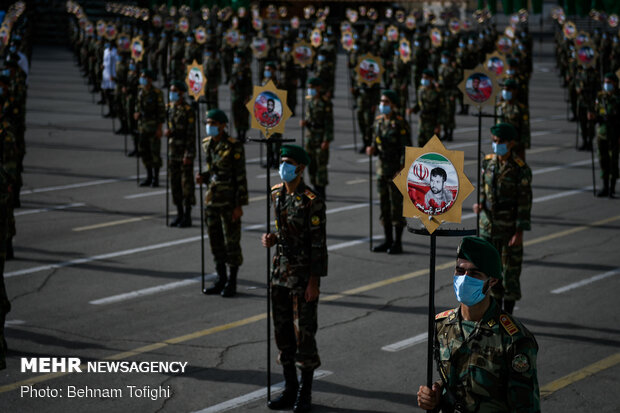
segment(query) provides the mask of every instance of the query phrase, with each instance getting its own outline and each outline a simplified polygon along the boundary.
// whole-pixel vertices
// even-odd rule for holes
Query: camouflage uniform
[[[129,132],[133,135],[134,141],[134,149],[138,149],[137,140],[137,123],[134,118],[135,106],[139,88],[139,74],[134,70],[129,70],[127,76],[127,84],[123,91],[124,99],[123,103],[125,112],[126,114]]]
[[[185,53],[185,47],[184,43],[181,39],[177,37],[173,41],[171,49],[170,64],[170,80],[185,80],[185,66],[183,62],[184,57]]]
[[[114,99],[114,111],[119,117],[121,124],[121,128],[118,133],[126,133],[129,131],[128,124],[127,113],[124,109],[124,98],[123,89],[127,87],[128,70],[127,55],[123,53],[124,54],[119,55],[119,58],[116,64],[115,88]]]
[[[294,117],[297,103],[297,89],[298,75],[294,60],[291,53],[283,52],[280,57],[278,68],[280,75],[280,82],[285,90],[287,91],[287,104]]]
[[[327,169],[329,158],[329,149],[322,149],[320,145],[324,142],[333,142],[333,108],[331,99],[318,95],[314,98],[307,101],[305,118],[306,122],[305,144],[305,148],[309,155],[311,160],[308,169],[312,184],[319,193],[323,190],[328,183],[328,174]]]
[[[210,56],[205,55],[203,61],[203,70],[207,80],[205,88],[205,94],[207,110],[210,110],[219,107],[218,88],[221,82],[221,63],[217,56],[213,54]]]
[[[147,170],[152,168],[159,169],[162,165],[162,161],[160,152],[161,148],[161,139],[156,137],[157,127],[165,121],[165,108],[162,91],[152,85],[148,90],[146,87],[141,87],[136,100],[135,111],[141,114],[138,120],[139,144],[140,155]]]
[[[616,88],[612,93],[602,91],[598,93],[594,108],[594,112],[596,117],[595,122],[599,124],[597,131],[597,143],[601,172],[601,176],[603,180],[603,196],[606,188],[608,188],[608,195],[614,196],[615,190],[615,185],[619,175],[619,151],[620,129],[620,94]]]
[[[183,102],[180,104],[171,103],[168,107],[168,128],[171,132],[168,142],[169,148],[169,159],[168,163],[170,180],[170,187],[174,204],[180,209],[185,205],[187,210],[196,203],[195,196],[193,165],[193,160],[196,152],[196,134],[195,115],[194,111],[189,104]],[[183,163],[183,159],[190,159],[192,163],[188,164]]]
[[[515,301],[521,299],[520,277],[523,254],[523,245],[508,246],[510,239],[518,230],[531,230],[530,216],[532,201],[532,193],[531,186],[532,174],[530,168],[512,152],[510,157],[504,162],[500,161],[497,155],[492,154],[485,157],[482,166],[482,185],[479,202],[481,207],[479,227],[481,236],[493,244],[501,255],[503,270],[503,282],[504,292],[499,288],[493,290],[493,295],[500,299],[504,296],[504,300]]]
[[[373,137],[372,134],[372,124],[375,113],[376,105],[380,98],[380,87],[377,83],[370,87],[363,83],[358,82],[354,90],[354,96],[356,100],[358,125],[364,142],[364,146],[371,146]]]
[[[600,81],[597,72],[592,69],[582,69],[578,71],[576,76],[575,85],[577,96],[577,103],[578,119],[582,135],[583,142],[582,149],[591,149],[594,135],[594,122],[587,119],[587,112],[593,112]]]
[[[430,86],[422,86],[417,93],[418,98],[418,102],[414,110],[417,114],[419,110],[418,143],[418,147],[423,147],[433,136],[435,132],[435,128],[439,125],[439,116],[441,104],[441,98],[440,94],[432,83]]]
[[[402,61],[397,51],[396,51],[393,58],[392,71],[390,75],[391,79],[390,88],[398,93],[399,101],[394,103],[398,106],[400,115],[405,117],[405,112],[408,105],[409,97],[409,84],[411,76],[411,68],[409,64]]]
[[[463,320],[459,307],[436,315],[435,322],[438,363],[443,381],[441,404],[442,411],[454,411],[457,402],[462,406],[461,412],[540,412],[540,399],[537,375],[537,357],[538,345],[533,335],[517,320],[501,310],[495,300],[491,299],[491,304],[479,322]]]
[[[529,114],[528,108],[513,98],[511,101],[506,101],[502,99],[496,106],[497,119],[497,123],[501,123],[503,122],[511,124],[515,129],[517,133],[517,145],[512,149],[519,154],[523,154],[525,149],[529,149],[531,144],[531,140]]]
[[[252,76],[250,66],[243,62],[238,64],[233,64],[232,74],[230,78],[231,100],[233,120],[235,129],[240,139],[244,139],[247,131],[250,125],[249,113],[245,105],[252,95],[253,91]]]
[[[228,264],[233,267],[238,267],[242,264],[243,260],[240,244],[241,232],[241,218],[233,222],[232,215],[234,208],[248,204],[248,196],[244,148],[242,143],[223,132],[220,140],[216,142],[212,137],[208,136],[202,142],[202,146],[205,153],[206,168],[201,177],[207,188],[205,196],[205,220],[208,230],[210,245],[216,267]]]
[[[448,140],[452,140],[452,133],[456,126],[455,118],[456,110],[456,103],[459,96],[458,84],[463,75],[460,67],[452,62],[440,65],[438,71],[438,82],[443,95],[444,109],[440,121],[445,131],[444,137]]]
[[[310,277],[322,277],[327,275],[326,221],[325,205],[322,199],[301,181],[293,194],[287,194],[285,186],[281,183],[272,188],[271,197],[275,209],[277,244],[274,256],[271,276],[274,330],[276,343],[280,352],[279,359],[284,369],[289,368],[295,364],[303,371],[312,371],[321,365],[315,338],[317,327],[317,314],[318,300],[306,302],[304,296]]]

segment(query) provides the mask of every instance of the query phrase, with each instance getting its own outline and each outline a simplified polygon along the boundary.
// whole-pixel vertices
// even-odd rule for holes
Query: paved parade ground
[[[202,295],[200,279],[200,208],[194,208],[192,228],[165,227],[165,188],[139,188],[136,184],[136,161],[124,155],[124,137],[113,134],[112,120],[103,118],[68,48],[35,47],[28,89],[25,172],[21,208],[16,210],[15,260],[6,262],[5,282],[13,308],[7,319],[6,338],[9,349],[6,370],[0,371],[0,412],[179,412],[266,411],[266,252],[259,242],[265,227],[266,170],[261,168],[259,143],[245,144],[250,202],[244,209],[242,243],[244,259],[236,298]],[[535,45],[534,74],[530,86],[532,145],[526,159],[533,172],[532,230],[526,233],[522,283],[523,297],[514,313],[534,334],[539,344],[538,372],[543,412],[618,412],[620,396],[620,199],[594,198],[590,152],[575,151],[575,123],[567,122],[565,96],[555,71],[551,44]],[[334,105],[335,135],[330,158],[327,209],[328,277],[322,280],[317,339],[322,363],[313,389],[314,412],[407,412],[417,410],[416,391],[426,381],[429,238],[406,232],[402,256],[369,252],[369,160],[355,150],[344,55],[339,55]],[[22,358],[32,357],[77,357],[84,365],[93,361],[180,362],[185,372],[72,373],[64,374],[20,372]],[[436,312],[457,306],[451,282],[458,238],[437,238]],[[465,151],[465,174],[476,185],[477,117],[460,115],[450,149]],[[475,228],[474,194],[464,202],[462,224],[449,227]],[[283,381],[273,341],[271,347],[271,380],[275,390]],[[80,397],[78,391],[87,389],[120,390],[115,397]],[[285,137],[300,140],[299,115],[288,120]],[[483,118],[483,153],[491,152],[489,129],[493,119]],[[230,114],[229,90],[220,85],[220,106]],[[380,241],[379,207],[373,205],[373,235]],[[207,241],[205,260],[209,281],[214,270]],[[277,171],[271,171],[271,184],[279,182]],[[410,227],[420,228],[420,221],[408,220]]]

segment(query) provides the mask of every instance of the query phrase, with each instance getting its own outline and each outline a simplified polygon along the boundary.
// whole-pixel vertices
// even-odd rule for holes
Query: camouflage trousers
[[[372,127],[374,120],[374,115],[373,106],[365,102],[365,99],[358,97],[357,100],[357,116],[359,129],[361,133],[363,141],[365,146],[370,146],[372,143]]]
[[[156,137],[154,131],[142,132],[141,131],[139,139],[139,151],[145,168],[161,168],[163,162],[160,154],[161,150],[161,139]]]
[[[619,148],[618,139],[614,138],[603,138],[600,136],[597,137],[597,143],[599,159],[601,170],[601,177],[605,181],[611,178],[611,184],[614,184],[619,175]]]
[[[329,149],[322,150],[320,144],[310,139],[307,135],[305,148],[310,157],[310,163],[308,169],[312,185],[315,187],[324,187],[328,185],[328,173],[327,169],[329,158]]]
[[[502,274],[503,278],[501,287],[492,289],[491,295],[499,300],[503,298],[505,300],[517,301],[521,299],[520,277],[523,258],[523,245],[513,246],[508,245],[510,239],[512,235],[505,237],[492,239],[483,235],[482,236],[492,243],[500,254],[503,268]]]
[[[182,161],[174,160],[169,160],[168,164],[170,180],[170,186],[173,202],[176,206],[181,207],[184,205],[196,205],[193,164],[185,165]]]
[[[279,286],[271,286],[272,313],[275,339],[279,352],[278,361],[285,368],[294,364],[301,370],[313,371],[321,365],[315,338],[318,327],[317,315],[318,301],[306,302],[303,295],[293,294],[291,289]]]
[[[250,125],[249,114],[248,110],[245,106],[245,102],[240,98],[236,98],[232,100],[232,110],[234,126],[236,131],[247,131]]]
[[[390,224],[396,227],[404,227],[406,223],[405,219],[402,215],[403,199],[402,195],[389,176],[377,175],[377,188],[380,200],[380,220],[383,226]]]
[[[238,267],[242,265],[243,259],[240,245],[241,231],[241,218],[233,222],[232,217],[233,208],[229,205],[219,207],[211,206],[205,207],[205,222],[207,227],[211,250],[214,257],[214,261],[215,265],[227,264]]]
[[[297,102],[297,89],[296,85],[293,83],[288,85],[284,88],[287,90],[287,104],[293,115],[294,116],[295,114]]]
[[[418,134],[418,146],[422,147],[433,137],[435,128],[437,124],[437,119],[433,118],[424,118],[420,117],[419,121]]]
[[[218,108],[219,102],[218,89],[217,85],[211,85],[207,84],[205,97],[206,101],[207,111]]]
[[[456,125],[455,119],[456,109],[456,101],[457,97],[455,93],[451,93],[445,98],[444,115],[442,121],[442,126],[446,129],[454,129]]]
[[[588,108],[583,106],[579,106],[578,109],[578,116],[579,126],[584,143],[592,143],[595,132],[595,123],[591,120],[587,119]]]

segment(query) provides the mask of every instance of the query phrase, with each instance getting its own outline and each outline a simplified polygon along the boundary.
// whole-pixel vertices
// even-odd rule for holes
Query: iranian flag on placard
[[[417,209],[427,214],[434,215],[438,215],[447,212],[453,204],[458,194],[458,176],[454,167],[450,161],[440,154],[434,153],[428,153],[418,158],[412,165],[407,178],[408,182],[408,194]],[[451,196],[443,197],[450,199],[448,203],[437,204],[433,202],[428,206],[426,199],[426,195],[430,188],[431,171],[435,168],[442,168],[448,177],[442,189],[451,193]],[[441,193],[437,195],[441,197]]]

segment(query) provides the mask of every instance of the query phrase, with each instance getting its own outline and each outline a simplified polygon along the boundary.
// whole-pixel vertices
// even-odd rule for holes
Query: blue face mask
[[[316,96],[317,92],[316,89],[312,88],[308,88],[307,91],[307,95],[312,97]]]
[[[318,61],[321,62],[325,61],[325,56],[323,55],[319,55],[318,57]]]
[[[148,82],[146,78],[144,77],[140,77],[139,80],[139,84],[143,86],[147,85]]]
[[[0,73],[4,76],[10,77],[11,74],[9,69],[6,69],[4,70]]]
[[[103,47],[106,49],[108,49],[112,46],[108,43],[107,43],[103,45],[105,46]]]
[[[241,63],[241,59],[238,57],[234,57],[233,60],[234,64],[239,64]]]
[[[508,148],[507,144],[503,143],[499,143],[493,142],[492,144],[493,152],[499,156],[503,156],[507,154],[508,152]]]
[[[612,92],[614,89],[614,85],[610,83],[604,83],[603,86],[604,91],[608,92]]]
[[[134,71],[136,70],[136,68],[135,64],[129,64],[129,70]]]
[[[186,38],[187,43],[188,41],[190,44],[193,40],[193,37],[189,36]]]
[[[457,276],[456,274],[453,278],[453,285],[456,297],[458,301],[468,306],[472,306],[484,300],[485,294],[483,293],[484,281],[465,275]]]
[[[508,69],[506,72],[507,75],[514,75],[514,73],[515,73],[513,69]]]
[[[208,51],[206,53],[205,51],[205,55],[206,57],[210,57],[212,56],[212,52]]]
[[[218,136],[219,134],[219,128],[216,126],[207,124],[206,127],[206,135],[209,136]]]
[[[297,168],[295,165],[290,164],[286,162],[282,162],[280,165],[279,169],[279,173],[282,180],[287,183],[293,181],[297,176],[296,172],[295,172]]]
[[[390,114],[391,112],[391,106],[389,105],[385,105],[382,103],[380,103],[379,108],[380,113],[383,114]]]
[[[166,33],[162,32],[161,34],[161,38],[166,38]]]
[[[457,45],[461,48],[464,48],[465,46],[465,44],[464,43],[460,43]]]
[[[414,41],[414,47],[419,47],[420,45],[419,41]]]
[[[290,47],[285,46],[283,49],[283,50],[285,53],[289,53],[291,51]]]
[[[429,79],[424,79],[424,77],[421,81],[421,86],[426,86],[424,87],[430,86],[431,83]]]
[[[447,64],[449,63],[449,59],[445,57],[442,57],[441,59],[441,63],[443,64]]]
[[[502,96],[503,100],[508,101],[512,100],[512,92],[507,90],[502,90]]]
[[[15,53],[16,51],[16,46],[10,46],[9,50],[11,53]]]
[[[179,93],[177,92],[170,91],[169,94],[169,101],[172,102],[177,102],[179,99]]]
[[[270,70],[265,70],[264,73],[264,77],[267,78],[271,78],[272,74]]]

